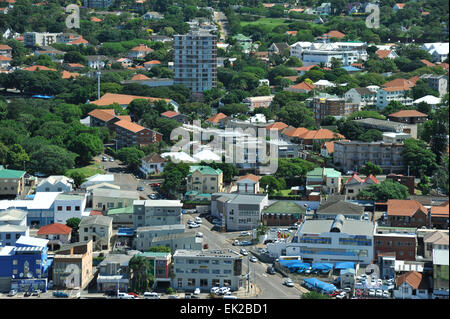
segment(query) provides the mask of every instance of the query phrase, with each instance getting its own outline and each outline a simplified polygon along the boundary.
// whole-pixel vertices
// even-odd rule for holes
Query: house
[[[0,56],[2,56],[12,58],[12,48],[8,45],[4,44],[0,44]]]
[[[247,175],[240,177],[236,183],[237,185],[237,192],[239,193],[252,194],[256,194],[260,192],[260,188],[259,181],[261,177],[251,174],[247,174]]]
[[[393,294],[394,298],[399,299],[429,299],[430,296],[428,291],[430,288],[429,281],[426,275],[422,273],[415,271],[411,271],[397,277],[395,283],[395,289],[393,290]]]
[[[127,147],[135,145],[143,146],[144,145],[153,144],[162,141],[162,134],[158,132],[152,130],[130,121],[126,120],[119,120],[113,124],[117,135],[116,143],[118,148]]]
[[[72,228],[64,224],[58,223],[55,223],[44,226],[39,229],[37,233],[37,237],[40,238],[49,240],[48,246],[51,251],[58,250],[60,249],[62,245],[69,244],[71,243],[71,238]]]
[[[300,149],[308,148],[312,148],[313,144],[317,143],[321,145],[323,142],[333,140],[346,138],[344,136],[338,133],[333,132],[329,129],[309,130],[303,127],[297,128],[293,128],[287,127],[281,131],[282,138],[293,143],[300,144]]]
[[[288,127],[288,125],[282,122],[275,122],[266,126],[266,130],[270,131],[271,130],[275,130],[279,132],[287,127]]]
[[[409,95],[411,88],[407,87],[400,86],[394,87],[393,86],[381,88],[377,91],[377,100],[376,107],[383,109],[392,101],[397,101],[401,103],[405,106],[411,106],[413,103],[413,99]]]
[[[331,3],[321,3],[321,5],[315,9],[319,15],[330,15],[331,13]]]
[[[425,235],[423,239],[424,251],[424,255],[423,257],[428,260],[430,260],[433,258],[433,254],[434,250],[447,250],[448,252],[449,246],[449,237],[448,232],[438,231],[430,231]]]
[[[134,201],[139,199],[139,193],[136,191],[111,189],[103,188],[97,188],[92,191],[92,208],[101,211],[106,212],[110,209],[117,208],[132,206]]]
[[[364,214],[364,206],[359,205],[346,201],[334,199],[328,199],[321,203],[317,209],[313,212],[308,212],[307,217],[308,215],[314,219],[336,219],[337,215],[341,214],[348,220],[363,220]]]
[[[444,95],[448,92],[448,76],[444,75],[423,74],[420,78],[422,80],[426,82],[429,86],[431,88],[436,91],[438,91],[440,96],[442,97]]]
[[[393,10],[395,13],[399,10],[403,9],[405,5],[405,3],[397,3],[393,6]]]
[[[171,111],[167,111],[160,114],[161,116],[162,117],[170,119],[175,120],[183,124],[185,124],[189,123],[189,118],[188,116],[177,112]]]
[[[134,228],[142,227],[147,226],[151,226],[172,225],[181,223],[181,218],[182,208],[183,204],[178,200],[135,200],[133,203],[134,210],[133,211],[133,222]]]
[[[211,124],[216,125],[223,126],[223,121],[229,117],[223,113],[218,113],[205,121],[209,122]]]
[[[115,113],[114,109],[95,109],[88,113],[88,114],[90,122],[90,126],[92,127],[105,126],[109,128],[111,130],[113,130],[113,123],[114,123],[120,120],[120,119]]]
[[[374,53],[381,59],[386,59],[384,58],[394,59],[398,57],[397,53],[395,51],[387,49],[388,50],[380,50],[382,49],[378,50]]]
[[[99,215],[94,216],[84,217],[81,221],[79,225],[79,236],[80,240],[84,242],[92,240],[93,244],[93,250],[111,250],[112,224],[113,218]]]
[[[129,52],[127,56],[128,58],[133,59],[143,58],[148,54],[154,51],[154,50],[150,48],[147,45],[141,44],[140,45],[132,48]]]
[[[54,222],[59,223],[65,224],[68,219],[73,218],[81,218],[87,215],[87,212],[85,212],[87,201],[87,193],[81,193],[77,194],[75,193],[63,193],[58,195],[55,199],[53,204],[54,210]]]
[[[106,93],[98,100],[89,103],[94,104],[100,106],[107,106],[116,103],[120,105],[125,109],[133,100],[138,99],[145,99],[151,101],[149,102],[161,101],[161,100],[174,106],[175,110],[179,109],[178,108],[178,104],[174,101],[170,99],[158,98],[151,97],[139,96],[120,94],[110,93]]]
[[[287,52],[287,51],[290,47],[286,42],[283,42],[279,43],[272,43],[268,49],[269,54],[282,54],[283,52]]]
[[[263,225],[268,226],[273,226],[277,227],[284,226],[290,226],[303,220],[305,217],[306,208],[298,204],[294,201],[283,200],[279,200],[272,203],[261,211],[261,221]]]
[[[341,173],[331,168],[316,168],[313,170],[308,172],[306,176],[306,185],[307,190],[309,189],[313,191],[322,191],[328,194],[339,194],[341,190],[341,183],[342,179],[341,177]]]
[[[35,192],[69,192],[73,190],[73,179],[67,177],[62,175],[52,175],[41,181],[37,186],[35,190]]]
[[[366,107],[371,107],[375,106],[376,102],[376,93],[372,91],[365,87],[362,87],[358,88],[353,88],[345,92],[344,96],[345,100],[347,103],[356,104],[360,106],[361,108]]]
[[[343,39],[346,35],[343,33],[337,30],[332,30],[327,33],[323,34],[320,38],[325,39],[333,39],[331,38]]]
[[[442,229],[448,229],[449,223],[449,202],[447,201],[448,202],[442,204],[438,206],[433,206],[430,208],[431,220],[431,226],[435,228]]]
[[[400,111],[393,113],[392,113],[388,115],[388,120],[401,123],[416,124],[425,122],[427,119],[427,114],[422,113],[416,110],[400,110]]]
[[[133,223],[133,206],[124,206],[126,207],[116,208],[110,208],[106,214],[107,216],[113,218],[113,226],[114,228],[123,227],[129,228]],[[100,215],[104,215],[100,212],[99,213]]]
[[[353,174],[353,176],[349,179],[347,181],[344,185],[344,193],[350,201],[351,200],[356,200],[358,195],[362,190],[371,185],[378,184],[379,184],[379,181],[371,174],[364,179],[363,179],[359,176],[357,174]]]
[[[312,84],[305,82],[301,82],[303,83],[296,84],[283,89],[285,90],[296,93],[308,93],[314,90],[316,87]]]
[[[210,194],[220,192],[222,192],[223,188],[223,174],[222,170],[218,169],[214,169],[208,166],[190,166],[190,170],[187,176],[187,182],[186,187],[188,192],[193,191],[197,191],[201,193],[205,193]]]
[[[94,69],[103,69],[108,62],[113,60],[114,59],[103,55],[88,55],[84,57],[86,58],[88,65],[88,67]]]
[[[192,291],[199,287],[202,292],[210,292],[211,287],[220,287],[224,286],[229,287],[233,292],[244,286],[245,276],[242,271],[242,266],[243,260],[241,255],[231,254],[225,251],[209,250],[189,250],[177,249],[173,255],[174,268],[173,269],[174,277],[172,281],[172,287],[177,290]],[[205,266],[212,271],[207,273],[205,270]],[[186,265],[182,267],[177,265]]]
[[[144,66],[147,71],[151,70],[154,66],[160,66],[161,64],[162,63],[158,60],[149,60],[151,61],[144,62]]]
[[[95,174],[95,175],[88,177],[85,182],[83,182],[80,186],[80,190],[85,190],[89,187],[96,185],[103,184],[109,184],[114,183],[115,179],[113,174]],[[95,206],[94,209],[96,208]]]
[[[88,240],[90,241],[64,245],[62,248],[55,252],[53,259],[53,287],[57,289],[62,288],[66,289],[72,287],[70,288],[80,287],[80,289],[84,289],[90,282],[93,278],[94,275],[93,270],[93,240]],[[77,276],[72,277],[72,281],[68,281],[68,272],[72,272],[75,266],[79,271]]]
[[[317,64],[307,65],[309,66],[296,67],[292,69],[298,72],[298,76],[300,77],[302,76],[313,68],[318,66]]]
[[[156,153],[152,153],[142,158],[141,162],[140,171],[146,176],[150,174],[158,174],[162,173],[167,162],[167,160]]]
[[[2,165],[0,168],[0,196],[13,196],[22,195],[25,189],[25,181],[24,177],[27,172],[19,170],[5,169]]]
[[[4,211],[0,212],[0,247],[7,246],[14,246],[17,240],[22,236],[29,236],[29,228],[27,225],[27,213],[22,210],[12,208]]]
[[[324,142],[321,147],[320,153],[322,157],[331,157],[334,151],[334,141],[327,141],[329,142]]]
[[[428,210],[421,204],[415,200],[397,200],[391,199],[387,201],[388,208],[387,212],[388,220],[388,224],[393,227],[415,227],[419,228],[423,226],[427,226],[427,220]]]
[[[104,260],[97,266],[98,270],[97,283],[97,292],[120,291],[128,291],[130,282],[129,283],[130,275],[129,262],[139,251],[127,251],[126,253],[122,253],[108,254]]]
[[[411,232],[411,228],[403,228],[381,227],[377,226],[375,235],[374,236],[374,259],[377,260],[379,256],[389,254],[395,257],[396,260],[409,261],[416,261],[418,242],[415,232]]]
[[[264,207],[268,206],[268,194],[257,194],[221,193],[214,193],[211,197],[211,212],[212,216],[222,219],[224,228],[228,231],[249,230],[257,228],[261,220],[261,213]]]
[[[262,96],[252,97],[248,97],[243,100],[243,103],[247,105],[248,106],[250,110],[254,110],[256,108],[268,108],[270,105],[274,97],[274,95],[269,95],[271,96]]]
[[[164,19],[164,15],[158,12],[153,11],[151,12],[147,12],[141,17],[145,20],[159,20]]]

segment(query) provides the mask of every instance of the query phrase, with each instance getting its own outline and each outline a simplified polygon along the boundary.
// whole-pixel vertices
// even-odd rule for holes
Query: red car
[[[334,297],[338,295],[339,293],[337,290],[335,291],[331,294],[329,294],[330,297]]]
[[[128,295],[131,295],[135,297],[136,298],[140,297],[139,296],[139,295],[133,292],[129,292]]]
[[[150,185],[153,187],[159,187],[162,185],[159,183],[154,183]]]

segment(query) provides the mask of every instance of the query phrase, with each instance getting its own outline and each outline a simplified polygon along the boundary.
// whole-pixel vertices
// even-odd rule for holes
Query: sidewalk
[[[236,294],[237,298],[242,299],[246,299],[254,298],[258,297],[261,293],[261,290],[255,284],[251,283],[251,288],[249,292],[248,293],[248,289],[247,284],[236,292]]]

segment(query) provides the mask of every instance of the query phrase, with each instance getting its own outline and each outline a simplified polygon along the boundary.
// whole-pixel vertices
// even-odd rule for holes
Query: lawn
[[[284,189],[286,190],[281,190],[275,193],[276,196],[292,196],[294,197],[299,195],[290,195],[291,190],[289,189]]]
[[[84,167],[71,169],[66,172],[65,175],[68,176],[72,173],[76,171],[80,172],[86,176],[87,177],[93,176],[94,175],[98,173],[102,174],[105,172],[101,164],[95,163],[89,165]]]
[[[268,32],[270,32],[276,27],[280,25],[287,24],[283,18],[262,18],[255,21],[241,21],[240,23],[241,27],[245,27],[247,25],[259,25],[263,28]]]

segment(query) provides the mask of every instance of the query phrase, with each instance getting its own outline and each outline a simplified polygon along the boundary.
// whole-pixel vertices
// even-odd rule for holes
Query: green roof
[[[317,176],[318,177],[322,177],[322,174],[326,176],[327,177],[332,177],[337,178],[341,176],[341,174],[340,172],[335,170],[332,168],[322,168],[318,167],[320,168],[315,168],[311,171],[307,172],[307,178],[309,177],[313,177]]]
[[[0,178],[12,178],[10,179],[16,178],[20,178],[27,173],[26,172],[26,171],[15,170],[7,169],[1,169],[0,172]]]
[[[160,257],[167,258],[168,255],[170,255],[170,253],[164,252],[140,252],[136,254],[137,256],[150,257]]]
[[[107,215],[124,214],[132,214],[133,212],[133,206],[129,206],[125,207],[112,209],[109,209]]]
[[[307,210],[305,208],[297,204],[293,201],[290,201],[280,200],[269,206],[264,209],[263,209],[262,213],[281,214],[289,214],[298,215],[303,213]]]
[[[214,169],[209,166],[204,166],[192,165],[194,166],[190,166],[190,171],[188,175],[188,176],[194,172],[194,171],[199,170],[202,174],[211,175],[219,175],[223,172],[222,171],[221,169]]]

